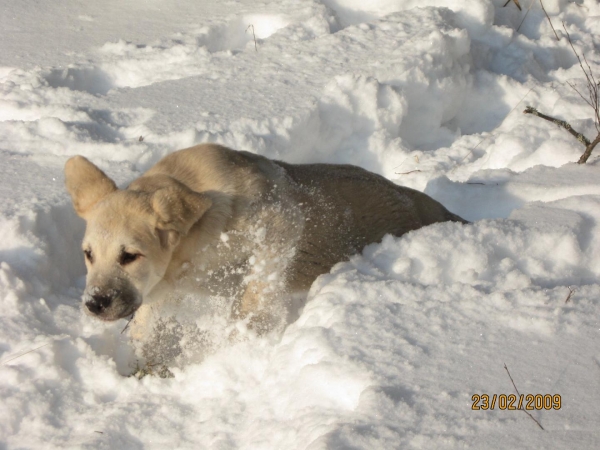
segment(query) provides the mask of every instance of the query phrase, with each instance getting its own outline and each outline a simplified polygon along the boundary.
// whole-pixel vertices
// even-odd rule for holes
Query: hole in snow
[[[86,68],[76,68],[56,69],[51,71],[45,78],[49,85],[54,88],[61,87],[66,87],[72,90],[87,92],[94,95],[105,95],[108,91],[114,87],[114,83],[110,76],[102,70],[96,67],[88,67]]]
[[[254,40],[252,29],[253,28],[256,39],[266,39],[279,30],[287,26],[289,22],[284,16],[278,15],[253,14],[245,16],[222,25],[212,27],[207,31],[205,36],[199,40],[200,45],[204,45],[209,52],[213,52],[244,49],[246,45]]]
[[[258,14],[254,15],[250,15],[246,16],[242,19],[242,23],[245,29],[252,24],[257,39],[266,39],[279,30],[285,27],[289,24],[288,20],[282,16],[276,15],[261,15]],[[251,30],[249,30],[249,31],[251,35]]]
[[[407,8],[411,5],[402,5],[402,2],[386,0],[373,0],[366,2],[363,0],[324,0],[321,2],[334,11],[340,20],[343,27],[371,21],[384,16],[388,14],[402,10]]]

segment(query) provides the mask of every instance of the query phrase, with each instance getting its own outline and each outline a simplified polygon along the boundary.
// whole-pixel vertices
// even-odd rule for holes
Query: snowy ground
[[[527,104],[564,119],[591,138],[596,136],[591,111],[566,82],[582,87],[583,75],[561,28],[563,20],[579,52],[584,52],[596,76],[600,76],[600,5],[594,0],[543,0],[561,41],[557,42],[538,1],[522,0],[523,12],[501,0],[323,0],[153,1],[49,2],[0,0],[0,237],[0,448],[388,449],[393,448],[600,448],[600,158],[593,156],[585,167],[574,164],[584,149],[570,134],[543,120],[521,113]],[[300,318],[280,335],[220,347],[200,361],[175,369],[173,379],[127,377],[135,364],[122,322],[106,325],[81,314],[79,302],[85,275],[79,244],[83,230],[63,187],[62,166],[69,155],[85,154],[123,185],[171,151],[208,140],[291,162],[337,162],[361,165],[398,183],[426,192],[474,224],[440,224],[372,245],[315,282]],[[510,394],[514,392],[505,364],[522,394],[560,394],[562,409],[531,411],[544,430],[521,411],[471,410],[473,394]]]

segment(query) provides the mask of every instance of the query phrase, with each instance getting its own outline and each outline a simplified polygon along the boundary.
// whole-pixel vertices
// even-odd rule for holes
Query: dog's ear
[[[64,168],[65,176],[65,183],[67,190],[71,196],[74,207],[78,215],[84,218],[88,211],[99,201],[107,195],[117,190],[115,183],[109,178],[96,166],[83,156],[74,156],[67,161]]]
[[[212,201],[205,195],[193,191],[183,184],[177,183],[177,184],[159,189],[152,195],[152,207],[158,217],[157,230],[163,244],[167,243],[171,246],[176,245],[180,236],[186,235],[192,227],[212,205]]]

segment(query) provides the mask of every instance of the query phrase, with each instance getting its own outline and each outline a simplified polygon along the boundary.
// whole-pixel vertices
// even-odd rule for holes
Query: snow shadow
[[[79,279],[85,275],[85,267],[81,250],[81,242],[83,238],[85,227],[83,220],[78,217],[70,203],[50,207],[47,211],[42,211],[37,215],[33,231],[45,245],[48,262],[47,268],[49,277],[53,282],[54,286],[67,289],[77,284]]]
[[[254,51],[254,42],[259,43],[290,24],[291,20],[282,14],[252,14],[241,16],[232,20],[203,27],[193,33],[185,34],[181,33],[170,39],[165,39],[152,45],[136,44],[122,40],[107,43],[99,49],[103,56],[96,66],[84,65],[75,65],[65,68],[50,69],[43,77],[51,88],[63,87],[76,91],[86,92],[98,96],[106,95],[111,89],[127,87],[133,88],[153,84],[157,82],[195,75],[204,70],[203,58],[209,53],[228,51],[241,51],[247,48]],[[199,48],[206,50],[198,52]]]
[[[114,143],[118,142],[126,138],[120,131],[107,123],[100,121],[85,122],[81,121],[77,121],[73,122],[63,122],[68,128],[72,127],[86,133],[92,140],[97,142]]]
[[[351,1],[337,0],[322,0],[322,3],[332,10],[333,10],[338,19],[342,29],[352,25],[354,25],[375,20],[380,16],[368,10],[369,2],[365,2],[362,7]]]
[[[489,181],[481,182],[477,181],[462,183],[450,181],[446,176],[429,181],[424,192],[438,201],[451,211],[470,221],[485,219],[507,218],[512,211],[523,206],[528,201],[507,191],[506,181],[499,181],[495,182]]]
[[[89,93],[93,95],[106,95],[110,89],[115,87],[114,82],[110,76],[104,71],[97,67],[87,67],[79,68],[71,67],[69,68],[52,70],[44,77],[50,87],[56,88],[61,87],[65,87],[72,90],[80,91]]]

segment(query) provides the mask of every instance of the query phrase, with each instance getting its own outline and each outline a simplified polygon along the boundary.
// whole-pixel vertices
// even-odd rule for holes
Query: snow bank
[[[582,74],[560,25],[563,20],[579,52],[584,53],[594,73],[600,73],[597,38],[600,9],[596,1],[545,0],[544,5],[561,40],[557,40],[538,2],[504,5],[504,0],[435,1],[347,0],[218,3],[186,1],[168,9],[161,3],[107,1],[99,5],[58,1],[49,6],[5,2],[0,22],[5,33],[0,56],[0,448],[165,448],[274,449],[509,447],[597,448],[600,395],[597,389],[600,299],[600,163],[595,155],[585,167],[574,164],[583,150],[581,144],[555,125],[520,112],[528,105],[565,120],[590,137],[596,134],[590,110],[567,83],[581,86]],[[69,155],[85,154],[123,186],[172,150],[208,140],[295,163],[326,162],[357,164],[432,196],[473,224],[441,223],[372,245],[314,282],[300,317],[281,334],[231,344],[221,338],[227,325],[224,309],[201,298],[190,316],[212,340],[167,379],[129,377],[137,364],[122,321],[105,325],[82,314],[79,307],[85,272],[79,246],[84,224],[76,217],[63,188],[62,166]],[[531,411],[545,431],[519,411],[472,410],[472,394],[513,394],[505,363],[521,393],[562,395],[562,409]]]

